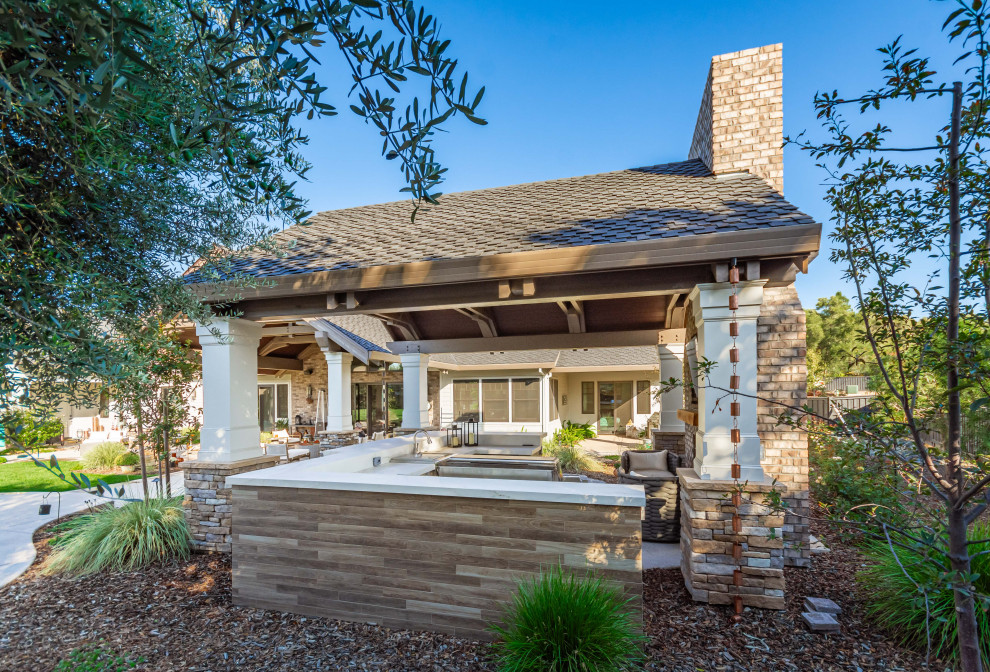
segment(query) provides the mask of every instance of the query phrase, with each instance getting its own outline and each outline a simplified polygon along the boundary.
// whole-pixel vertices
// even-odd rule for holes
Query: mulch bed
[[[140,656],[146,661],[138,670],[171,671],[274,670],[417,670],[466,672],[491,669],[485,662],[487,648],[484,644],[438,634],[403,631],[231,605],[229,555],[194,555],[189,561],[159,566],[135,573],[102,574],[76,579],[44,577],[37,570],[49,551],[50,532],[45,527],[34,535],[39,558],[27,574],[0,591],[0,671],[49,670],[73,648],[99,644],[118,653]],[[650,637],[648,670],[690,672],[861,670],[865,671],[925,670],[923,655],[904,650],[866,620],[852,578],[861,561],[855,550],[836,546],[830,554],[815,556],[812,570],[786,569],[788,604],[787,611],[747,610],[742,625],[730,624],[730,609],[691,602],[678,569],[645,572],[645,630]],[[808,595],[828,597],[842,605],[842,632],[835,635],[811,634],[800,621],[801,601]],[[814,533],[828,532],[819,524]]]

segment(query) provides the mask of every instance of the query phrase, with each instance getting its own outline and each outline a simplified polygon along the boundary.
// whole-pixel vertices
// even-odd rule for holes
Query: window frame
[[[495,424],[499,423],[508,424],[542,423],[542,414],[543,410],[542,401],[542,380],[541,376],[524,375],[520,376],[483,376],[467,378],[451,378],[451,399],[454,416],[454,422],[463,422],[457,414],[457,398],[454,392],[456,384],[473,383],[477,385],[478,404],[477,421]],[[516,420],[514,410],[513,381],[534,381],[540,387],[535,399],[536,405],[536,420]],[[508,406],[508,420],[486,420],[484,416],[485,401],[484,386],[485,381],[490,382],[507,382],[508,392],[507,402]]]
[[[652,385],[650,380],[639,379],[635,381],[635,413],[641,415],[649,415],[652,411],[651,395],[650,393]],[[645,400],[645,409],[641,407],[640,401]],[[645,384],[644,388],[640,390],[641,384]],[[640,396],[645,394],[645,397]]]
[[[596,381],[581,381],[581,414],[597,415],[596,392]],[[587,390],[588,386],[590,386],[590,395]],[[590,402],[590,410],[586,402]]]

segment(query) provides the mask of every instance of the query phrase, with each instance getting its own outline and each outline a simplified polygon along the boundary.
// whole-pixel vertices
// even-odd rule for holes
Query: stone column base
[[[652,446],[654,450],[667,450],[681,457],[685,457],[685,435],[684,431],[674,432],[665,431],[661,428],[652,430]],[[682,464],[686,463],[682,459]]]
[[[681,503],[681,567],[687,589],[695,601],[719,605],[731,605],[735,595],[740,595],[745,606],[775,609],[785,609],[783,533],[784,514],[764,505],[766,494],[775,488],[769,483],[741,483],[743,502],[738,511],[741,518],[741,533],[733,533],[732,517],[736,510],[732,505],[731,498],[736,486],[732,481],[700,479],[694,469],[678,469]],[[733,545],[736,541],[742,545],[742,559],[737,562],[733,556]],[[742,586],[734,586],[734,573],[737,568],[742,571]]]
[[[335,432],[325,433],[320,436],[321,442],[321,446],[335,448],[343,447],[357,444],[359,439],[358,432],[352,430],[348,430],[337,433]]]
[[[183,463],[185,495],[183,505],[186,520],[191,536],[190,545],[193,551],[231,553],[232,490],[226,486],[226,478],[232,475],[270,467],[278,464],[279,456],[261,456],[229,462],[212,462],[193,460]]]

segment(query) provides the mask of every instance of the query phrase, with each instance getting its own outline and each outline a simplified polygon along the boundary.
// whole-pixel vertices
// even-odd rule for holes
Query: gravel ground
[[[100,643],[118,652],[141,656],[146,662],[137,669],[153,671],[290,670],[470,671],[487,669],[485,644],[431,633],[412,632],[233,606],[230,602],[230,557],[198,554],[185,562],[155,567],[136,573],[101,574],[78,579],[47,578],[38,572],[38,564],[0,593],[0,671],[49,670],[73,648]],[[853,574],[861,561],[854,549],[837,547],[829,554],[816,557],[811,570],[787,569],[788,610],[779,612],[748,610],[741,625],[730,625],[728,608],[701,605],[690,601],[678,570],[651,570],[645,573],[645,631],[650,637],[648,670],[684,672],[819,670],[891,671],[927,669],[922,656],[899,647],[864,618],[861,602],[853,588]],[[834,636],[808,633],[800,621],[801,602],[806,595],[830,597],[843,606],[842,631]],[[40,563],[48,552],[49,531],[42,529],[35,536]],[[819,524],[815,532],[829,537]]]

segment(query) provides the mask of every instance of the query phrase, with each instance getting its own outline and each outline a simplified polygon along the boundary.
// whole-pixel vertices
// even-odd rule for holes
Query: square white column
[[[684,433],[684,422],[677,417],[677,413],[683,406],[684,391],[681,386],[661,394],[660,426],[658,431],[665,433]],[[671,379],[684,380],[684,367],[685,345],[681,343],[663,344],[658,346],[661,383]]]
[[[706,379],[701,381],[697,389],[699,410],[698,415],[699,429],[702,433],[701,446],[696,446],[695,469],[702,478],[731,480],[731,466],[734,460],[730,431],[733,425],[730,407],[732,396],[730,389],[732,339],[728,328],[733,319],[728,304],[732,290],[728,283],[699,284],[690,295],[697,327],[697,360],[707,359],[716,363]],[[758,433],[757,384],[757,321],[762,306],[764,280],[738,283],[739,306],[734,318],[740,330],[736,341],[740,360],[735,369],[740,381],[738,401],[741,413],[738,418],[741,440],[738,446],[738,462],[741,467],[741,481],[763,482],[762,450]]]
[[[401,353],[400,357],[403,373],[403,409],[402,428],[421,428],[429,425],[428,387],[427,378],[429,356],[417,353]]]
[[[328,373],[327,402],[327,431],[345,431],[353,429],[353,424],[351,408],[351,366],[354,356],[345,352],[333,352],[328,349],[321,348],[327,363]]]
[[[201,446],[197,460],[207,462],[229,462],[262,456],[259,437],[257,353],[261,336],[262,325],[246,320],[233,318],[225,320],[216,319],[206,324],[197,325],[196,329],[202,349],[203,405],[203,426],[201,430]]]

